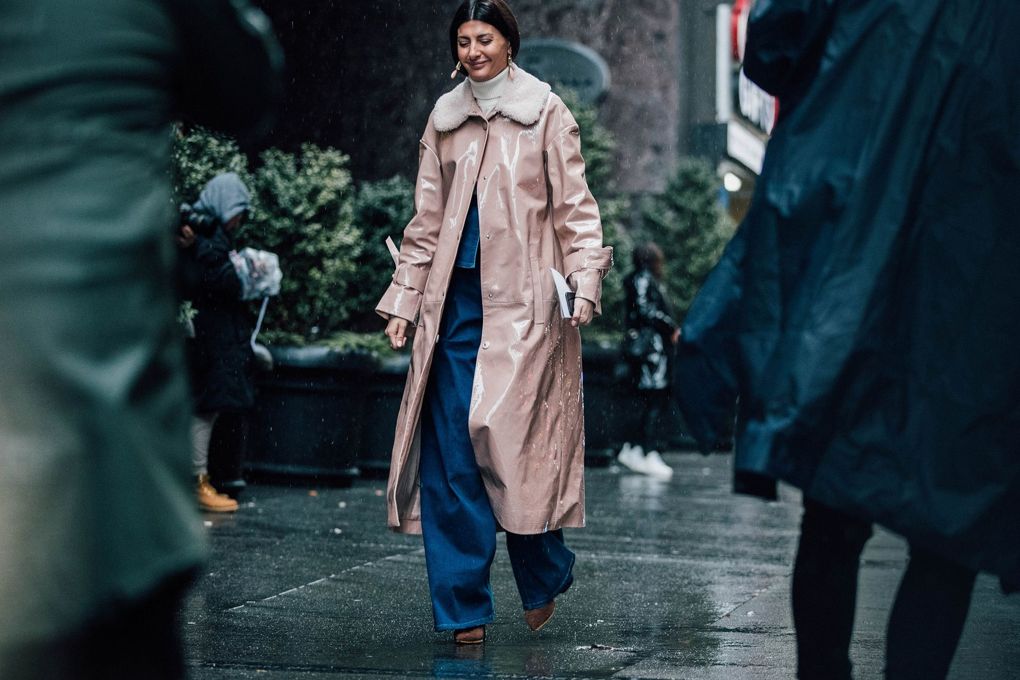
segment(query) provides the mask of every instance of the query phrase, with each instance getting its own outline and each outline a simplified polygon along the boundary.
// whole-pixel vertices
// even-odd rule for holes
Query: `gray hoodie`
[[[206,184],[199,197],[198,201],[190,207],[195,211],[216,217],[224,224],[234,217],[250,208],[250,193],[248,189],[236,173],[231,172],[219,174]]]

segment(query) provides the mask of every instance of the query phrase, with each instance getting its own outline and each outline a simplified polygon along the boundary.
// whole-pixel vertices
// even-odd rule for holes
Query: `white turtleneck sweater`
[[[468,78],[472,92],[483,114],[487,116],[496,106],[505,89],[507,78],[508,80],[509,68],[505,68],[503,71],[489,80],[481,82]]]

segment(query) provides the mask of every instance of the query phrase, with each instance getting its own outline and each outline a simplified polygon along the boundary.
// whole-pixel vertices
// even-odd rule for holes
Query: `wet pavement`
[[[250,486],[237,515],[206,517],[213,557],[185,605],[183,620],[191,678],[198,680],[306,680],[336,678],[628,678],[710,680],[794,678],[794,636],[789,609],[789,580],[800,515],[799,496],[788,488],[776,504],[730,494],[731,456],[676,453],[664,457],[677,471],[671,482],[661,482],[608,467],[587,472],[588,528],[564,532],[577,557],[574,587],[557,601],[556,615],[537,635],[526,628],[502,540],[492,573],[497,615],[483,647],[457,647],[432,629],[421,537],[399,536],[385,530],[384,481],[358,481],[351,489],[269,486]],[[970,617],[950,677],[954,680],[1020,679],[1020,596],[1002,597],[995,580],[982,576],[978,581]],[[879,531],[865,551],[853,654],[858,679],[881,678],[884,622],[907,555],[903,542]]]

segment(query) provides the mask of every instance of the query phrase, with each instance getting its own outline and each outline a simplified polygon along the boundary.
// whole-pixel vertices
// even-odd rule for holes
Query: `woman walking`
[[[641,416],[631,437],[634,444],[625,443],[618,457],[620,463],[633,471],[668,480],[674,472],[662,459],[657,449],[662,447],[660,420],[669,408],[670,372],[674,348],[681,334],[661,286],[664,255],[655,242],[637,245],[633,254],[634,271],[625,279],[627,332],[624,349],[630,364],[633,382],[639,396]]]
[[[565,545],[561,528],[584,526],[583,427],[579,330],[599,311],[602,279],[612,265],[612,248],[603,247],[599,210],[586,184],[577,123],[551,88],[512,63],[521,43],[516,19],[504,0],[475,0],[461,4],[452,19],[449,36],[455,71],[468,78],[437,101],[421,141],[414,216],[404,232],[397,269],[376,311],[389,320],[385,332],[397,350],[414,330],[411,364],[398,418],[387,497],[389,527],[423,536],[436,630],[453,630],[456,643],[481,643],[494,614],[488,573],[495,554],[497,531],[503,529],[527,625],[538,631],[553,613],[555,598],[571,586],[574,555]],[[572,319],[561,318],[550,267],[564,273],[576,294]]]

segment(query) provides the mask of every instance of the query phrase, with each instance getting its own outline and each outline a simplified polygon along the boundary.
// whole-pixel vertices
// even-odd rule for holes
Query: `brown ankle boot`
[[[453,637],[456,644],[469,645],[476,645],[485,642],[485,626],[476,626],[476,627],[458,630],[454,631]]]
[[[555,601],[552,601],[542,607],[525,611],[524,616],[526,623],[531,630],[536,632],[546,625],[553,615],[555,608]]]
[[[233,512],[238,509],[238,505],[237,501],[224,494],[220,494],[210,483],[208,474],[198,476],[197,480],[196,491],[197,502],[201,510],[212,512]]]

